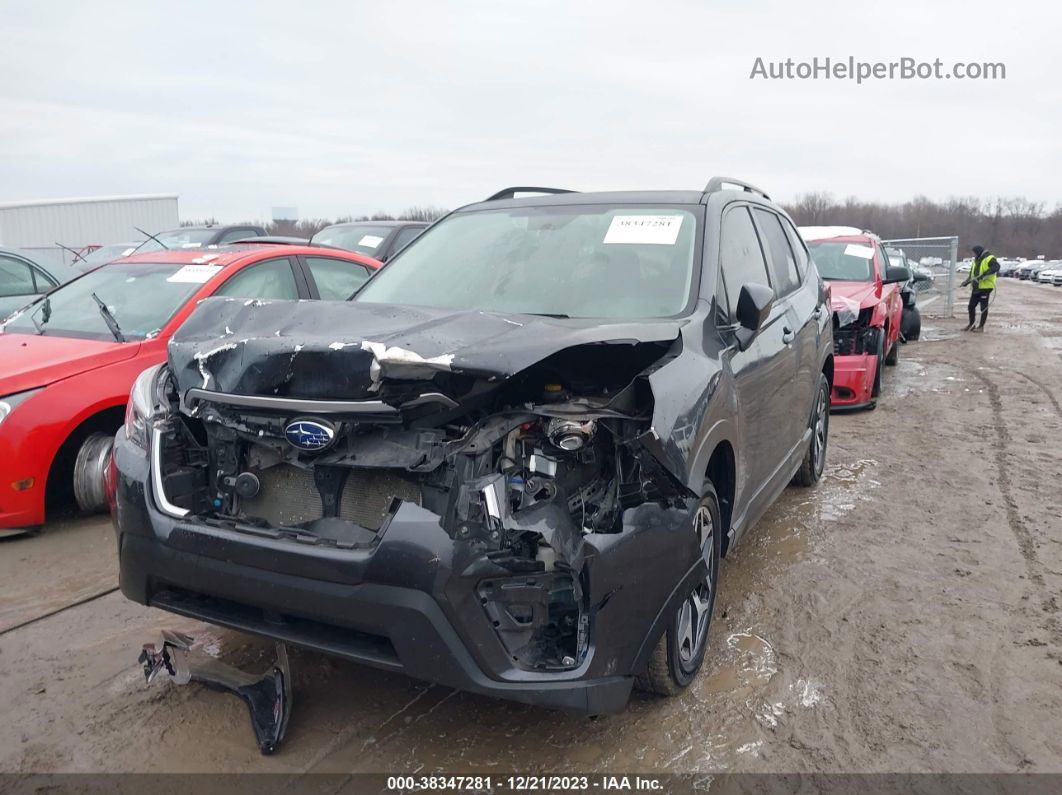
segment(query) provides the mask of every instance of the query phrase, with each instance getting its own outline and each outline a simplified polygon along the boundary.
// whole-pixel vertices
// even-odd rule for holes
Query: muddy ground
[[[106,519],[55,522],[42,537],[0,542],[0,771],[49,771],[502,772],[688,771],[1062,771],[1062,290],[1004,280],[987,335],[962,334],[962,319],[926,321],[925,340],[904,346],[876,411],[833,417],[827,477],[815,491],[790,489],[724,565],[708,661],[698,681],[685,696],[667,701],[636,694],[625,714],[590,720],[474,696],[304,652],[293,654],[296,705],[285,746],[272,758],[257,754],[243,704],[231,696],[161,681],[146,688],[136,659],[140,646],[164,627],[191,631],[213,654],[265,668],[269,644],[128,603],[117,591],[112,531]]]

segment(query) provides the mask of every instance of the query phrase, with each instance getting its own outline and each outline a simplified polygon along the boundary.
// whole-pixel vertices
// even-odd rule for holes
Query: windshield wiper
[[[557,319],[570,319],[571,315],[560,313],[521,313],[534,316],[545,317]]]
[[[38,321],[35,315],[37,308],[34,308],[29,311],[29,316],[35,328],[38,335],[44,335],[44,326],[50,319],[51,313],[50,302],[50,298],[45,298],[39,308],[41,311],[41,321]]]
[[[121,331],[118,323],[113,315],[104,302],[103,302],[94,291],[91,295],[92,299],[98,304],[99,311],[105,322],[108,328],[118,342],[126,342],[125,338]]]

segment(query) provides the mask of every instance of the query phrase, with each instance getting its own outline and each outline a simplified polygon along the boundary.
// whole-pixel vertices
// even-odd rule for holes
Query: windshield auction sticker
[[[222,269],[221,266],[204,264],[190,264],[182,267],[172,275],[165,281],[172,283],[189,283],[202,284],[206,282]]]
[[[873,247],[856,244],[850,244],[845,247],[844,254],[846,255],[870,260],[874,255],[874,251]]]
[[[357,245],[374,248],[378,247],[384,238],[380,236],[372,235],[364,235],[359,241]]]
[[[604,244],[642,244],[675,245],[683,220],[683,215],[615,215],[612,220],[603,241]]]

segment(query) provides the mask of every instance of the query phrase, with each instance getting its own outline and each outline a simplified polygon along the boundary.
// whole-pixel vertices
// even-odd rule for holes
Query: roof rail
[[[515,198],[516,193],[562,194],[576,192],[571,190],[566,189],[543,187],[508,187],[500,190],[483,201],[491,201]]]
[[[716,176],[711,178],[707,184],[703,192],[705,194],[713,193],[724,189],[723,185],[729,185],[736,186],[747,192],[757,193],[764,198],[770,200],[769,195],[761,189],[744,181],[727,177]]]

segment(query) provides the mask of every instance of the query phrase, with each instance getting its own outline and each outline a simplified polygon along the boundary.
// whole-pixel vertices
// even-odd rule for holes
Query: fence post
[[[956,276],[958,261],[957,255],[958,253],[958,237],[952,237],[951,242],[951,254],[950,258],[951,264],[949,276],[949,287],[945,310],[948,318],[953,317],[954,292],[954,284]]]

